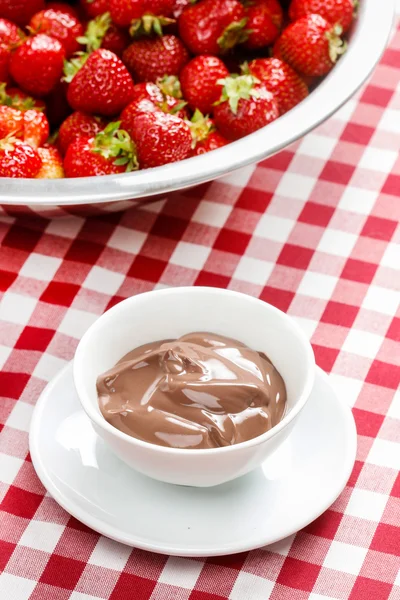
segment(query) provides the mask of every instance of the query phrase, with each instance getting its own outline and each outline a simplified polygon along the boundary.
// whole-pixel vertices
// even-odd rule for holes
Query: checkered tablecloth
[[[400,29],[397,33],[368,85],[332,118],[295,145],[257,166],[250,166],[230,176],[142,209],[85,220],[79,217],[50,221],[39,219],[23,222],[3,215],[0,219],[0,496],[0,600],[304,600],[400,600],[400,314]],[[28,451],[29,422],[35,402],[48,381],[72,358],[80,336],[102,312],[125,297],[148,290],[181,285],[208,285],[226,287],[260,297],[290,314],[303,328],[313,344],[316,359],[353,410],[358,432],[358,457],[351,477],[342,495],[326,513],[295,536],[267,548],[230,557],[194,560],[157,555],[127,547],[103,538],[69,516],[45,491],[35,475]]]

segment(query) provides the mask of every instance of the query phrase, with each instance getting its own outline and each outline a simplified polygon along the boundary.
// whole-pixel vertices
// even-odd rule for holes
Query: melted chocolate
[[[128,353],[111,369],[97,378],[97,387],[100,409],[105,419],[116,428],[129,435],[157,445],[188,449],[215,448],[235,444],[255,438],[273,427],[282,419],[286,402],[286,389],[283,379],[264,353],[255,351],[238,341],[211,333],[198,332],[185,335],[176,340],[161,340],[141,346]]]

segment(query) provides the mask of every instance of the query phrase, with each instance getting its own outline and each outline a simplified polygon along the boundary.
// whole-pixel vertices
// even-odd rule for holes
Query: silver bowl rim
[[[300,138],[323,122],[342,106],[359,88],[366,80],[378,62],[386,46],[392,27],[395,11],[395,0],[362,0],[348,49],[337,65],[309,96],[295,108],[267,126],[250,135],[213,152],[156,168],[125,174],[71,179],[45,180],[0,178],[0,204],[37,207],[85,205],[158,196],[197,185],[215,179],[244,166],[258,162],[278,152]]]

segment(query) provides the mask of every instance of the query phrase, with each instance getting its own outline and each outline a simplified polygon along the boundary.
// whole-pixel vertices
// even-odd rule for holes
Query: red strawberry
[[[133,82],[131,76],[122,62],[115,54],[105,49],[100,48],[89,55],[81,68],[79,68],[79,61],[67,63],[65,71],[67,76],[66,81],[70,81],[67,97],[70,105],[74,110],[78,110],[92,114],[99,114],[107,116],[115,115],[121,112],[130,101],[133,94]]]
[[[192,135],[192,150],[190,155],[194,156],[206,153],[212,150],[225,146],[228,142],[216,129],[214,122],[206,116],[205,118],[199,110],[196,110],[189,124]]]
[[[121,113],[121,124],[122,128],[130,133],[133,131],[134,121],[139,115],[146,114],[150,112],[157,112],[161,110],[150,99],[144,98],[137,98],[130,103]]]
[[[52,9],[46,9],[35,14],[30,21],[29,26],[30,31],[34,34],[40,33],[44,33],[58,40],[63,45],[65,52],[67,58],[79,49],[80,45],[76,38],[83,34],[83,27],[78,19],[67,13]]]
[[[109,0],[109,11],[113,22],[120,27],[129,27],[133,20],[140,19],[145,11],[145,0]]]
[[[38,148],[38,152],[40,157],[42,161],[42,165],[40,170],[35,178],[40,179],[56,179],[64,177],[64,173],[63,162],[60,154],[57,149],[57,148],[49,146],[50,147],[42,147]]]
[[[61,125],[59,129],[58,143],[62,153],[65,154],[69,145],[79,137],[88,137],[92,138],[105,128],[106,123],[103,119],[77,111],[71,114]]]
[[[17,137],[23,137],[23,132],[24,126],[23,113],[20,111],[8,106],[2,105],[0,107],[0,140],[7,137],[11,135]]]
[[[214,108],[214,120],[217,128],[223,136],[230,140],[235,140],[250,134],[273,121],[280,115],[277,103],[273,95],[251,75],[228,76],[224,81],[224,86],[220,101]]]
[[[131,128],[128,131],[136,145],[138,159],[140,168],[150,168],[181,160],[189,156],[191,150],[192,138],[189,126],[183,120],[176,116],[164,113],[158,109],[153,112],[149,112],[138,114],[133,120]]]
[[[103,14],[109,10],[109,0],[81,0],[81,5],[89,18],[94,18],[102,14]]]
[[[308,87],[304,81],[290,66],[279,59],[275,58],[261,58],[251,61],[248,67],[248,72],[262,82],[269,91],[273,93],[278,103],[281,115],[294,107],[308,95]]]
[[[163,92],[158,85],[149,82],[147,83],[141,83],[134,86],[134,94],[132,102],[127,106],[121,114],[122,127],[129,132],[132,126],[133,120],[138,114],[160,110],[166,113],[173,114],[180,118],[187,119],[188,115],[183,102],[179,98],[175,98]]]
[[[44,8],[44,0],[0,0],[0,16],[13,22],[20,26],[24,26],[29,23],[30,18],[37,12]]]
[[[137,168],[137,163],[134,146],[130,137],[126,131],[119,129],[120,122],[111,123],[102,131],[94,137],[79,137],[69,145],[64,161],[64,166],[66,177],[80,177],[116,174],[130,171]]]
[[[201,55],[192,59],[182,70],[180,75],[180,79],[183,95],[192,110],[198,109],[204,114],[211,114],[213,109],[213,104],[220,98],[222,87],[217,81],[223,79],[229,75],[228,70],[223,62],[217,57],[209,55]]]
[[[246,12],[247,19],[246,28],[248,32],[248,37],[244,44],[246,48],[253,49],[261,48],[272,44],[278,38],[283,21],[283,12],[278,0],[255,0],[247,7]]]
[[[179,19],[179,31],[181,39],[193,54],[221,54],[245,39],[244,29],[246,25],[246,14],[243,5],[237,0],[201,0],[201,1],[185,9]]]
[[[13,23],[5,19],[0,19],[0,81],[7,82],[10,80],[9,71],[12,50],[19,45],[24,38],[24,35],[21,29]]]
[[[124,51],[129,45],[131,43],[131,39],[127,32],[119,28],[113,24],[111,24],[104,36],[104,37],[101,43],[101,47],[109,50],[114,53],[121,58]]]
[[[63,47],[59,41],[44,34],[40,34],[26,40],[15,52],[12,56],[10,64],[10,72],[12,77],[24,91],[40,97],[49,93],[55,86],[59,80],[62,74],[65,52]]]
[[[140,81],[148,81],[155,82],[166,75],[178,75],[189,59],[188,53],[180,39],[173,35],[165,35],[161,37],[150,39],[142,39],[135,41],[127,48],[123,54],[123,61],[134,77]]]
[[[0,141],[0,177],[25,178],[34,178],[40,170],[42,162],[40,157],[37,151],[29,145],[13,137],[9,137]]]
[[[327,74],[333,67],[339,56],[345,52],[346,46],[340,37],[341,27],[332,25],[321,16],[313,14],[301,18],[288,26],[275,43],[273,51],[275,56],[286,62],[302,75],[314,77]]]
[[[18,46],[25,37],[23,31],[15,24],[5,19],[0,18],[0,43],[12,48]]]
[[[289,9],[289,16],[292,21],[297,20],[302,17],[311,14],[318,14],[331,23],[340,25],[344,33],[350,28],[353,18],[356,3],[352,0],[292,0]]]
[[[174,18],[177,19],[181,16],[182,12],[191,4],[191,0],[175,0],[174,3],[173,11],[172,13]]]
[[[33,109],[27,110],[23,113],[24,123],[24,141],[35,148],[42,146],[49,136],[50,130],[48,121],[44,113]]]
[[[18,110],[23,111],[34,109],[38,111],[44,111],[46,107],[45,103],[41,100],[30,96],[18,88],[8,87],[4,84],[0,84],[0,104],[8,106]]]
[[[79,19],[78,11],[72,6],[71,5],[66,3],[67,2],[49,2],[47,3],[46,4],[46,8],[63,12],[69,14],[73,17],[77,19]]]

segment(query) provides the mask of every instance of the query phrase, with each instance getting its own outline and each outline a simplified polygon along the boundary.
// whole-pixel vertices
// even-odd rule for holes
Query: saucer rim
[[[186,550],[172,545],[152,543],[141,539],[133,540],[120,529],[108,524],[94,516],[69,499],[58,487],[46,470],[41,455],[39,448],[37,432],[47,400],[67,371],[71,370],[71,380],[73,384],[72,362],[70,362],[51,380],[42,392],[33,411],[29,433],[29,447],[32,463],[39,479],[44,487],[54,500],[69,514],[99,534],[126,545],[151,552],[174,556],[189,557],[206,557],[230,555],[249,551],[276,543],[296,533],[308,525],[320,516],[332,505],[342,492],[348,481],[354,466],[357,450],[357,434],[355,422],[351,409],[338,395],[328,376],[320,367],[316,366],[315,381],[320,377],[333,391],[336,402],[344,418],[344,436],[349,446],[341,479],[334,491],[318,509],[298,524],[294,531],[289,519],[287,527],[283,527],[278,537],[271,539],[239,543],[220,545],[216,549],[206,548],[191,549]],[[80,404],[79,408],[90,422],[89,418]]]

